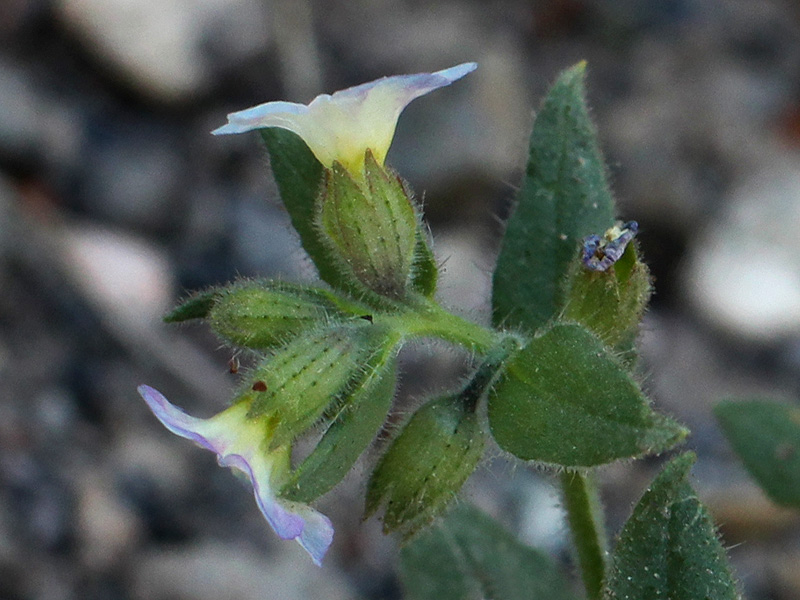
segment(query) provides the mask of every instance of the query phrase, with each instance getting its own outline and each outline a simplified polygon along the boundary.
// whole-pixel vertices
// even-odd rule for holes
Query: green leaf
[[[163,317],[165,323],[175,323],[193,319],[204,318],[208,315],[215,303],[219,295],[219,291],[215,289],[210,291],[196,293],[182,303]]]
[[[324,169],[302,139],[295,133],[279,128],[265,128],[259,130],[270,154],[270,165],[281,195],[282,200],[288,212],[293,226],[300,235],[302,245],[318,269],[320,278],[335,288],[349,290],[348,279],[343,276],[330,253],[321,240],[316,225],[316,202],[322,186]]]
[[[739,597],[725,553],[708,512],[698,499],[687,479],[695,457],[693,453],[686,453],[671,461],[656,478],[635,508],[632,515],[622,530],[614,555],[605,595],[605,600],[650,600],[660,598],[675,600],[735,600]]]
[[[629,458],[664,451],[684,438],[688,432],[672,420],[653,411],[639,387],[616,357],[610,354],[595,335],[577,324],[557,324],[534,339],[509,361],[507,368],[490,394],[488,412],[491,431],[500,447],[520,458],[571,467],[599,465],[623,458]]]
[[[480,511],[465,503],[454,507],[441,523],[417,537],[401,550],[401,576],[409,600],[574,600],[562,575],[548,557],[539,551],[523,545],[495,521]]]
[[[395,391],[396,375],[395,361],[388,358],[385,363],[372,370],[355,388],[341,405],[328,428],[315,448],[293,473],[281,491],[281,495],[291,500],[308,503],[327,492],[342,480],[364,450],[369,446],[390,410]]]
[[[584,78],[585,64],[581,63],[563,73],[550,91],[536,119],[530,141],[530,153],[525,176],[517,198],[517,206],[508,224],[493,280],[493,319],[495,324],[534,331],[562,312],[566,301],[567,276],[572,262],[577,260],[581,238],[593,233],[601,234],[614,223],[614,203],[607,184],[605,166],[597,142],[595,129],[590,119],[585,101]]]
[[[723,402],[715,408],[715,414],[728,440],[750,473],[775,503],[800,509],[800,407],[772,402],[753,400],[740,402]]]

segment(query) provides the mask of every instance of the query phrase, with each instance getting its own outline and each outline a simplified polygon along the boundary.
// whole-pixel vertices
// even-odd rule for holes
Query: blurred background
[[[800,5],[790,0],[394,0],[1,0],[0,5],[0,598],[10,600],[400,599],[394,539],[382,537],[376,519],[360,524],[364,474],[356,472],[318,504],[336,525],[336,540],[321,570],[294,544],[279,541],[262,520],[250,493],[206,453],[164,431],[134,391],[145,381],[194,414],[207,417],[224,407],[236,382],[227,367],[232,354],[201,326],[166,327],[159,317],[189,291],[251,275],[311,281],[315,274],[293,235],[269,175],[266,155],[256,135],[211,137],[228,112],[273,99],[299,101],[386,75],[436,70],[474,59],[480,68],[463,80],[414,103],[404,112],[389,159],[423,199],[443,269],[440,295],[445,304],[476,320],[487,321],[490,278],[501,227],[522,172],[533,111],[560,70],[587,58],[588,90],[622,217],[640,221],[640,243],[656,278],[656,294],[642,331],[643,379],[657,406],[693,429],[687,445],[699,453],[695,485],[719,523],[744,591],[751,600],[800,598],[799,516],[771,505],[738,465],[710,414],[721,398],[751,395],[800,399]],[[570,567],[557,496],[544,473],[506,461],[496,449],[467,486],[465,496]],[[464,358],[444,347],[423,344],[404,353],[404,380],[398,407],[448,383],[434,375],[458,374]],[[662,461],[651,459],[603,468],[601,475],[611,531],[617,531]]]

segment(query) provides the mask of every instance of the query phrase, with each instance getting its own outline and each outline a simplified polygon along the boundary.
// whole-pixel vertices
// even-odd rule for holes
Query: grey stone
[[[280,542],[280,548],[266,556],[241,544],[217,541],[208,541],[171,551],[158,551],[143,555],[134,571],[132,597],[137,600],[217,600],[222,597],[231,600],[260,600],[267,598],[286,600],[305,600],[311,598],[324,598],[328,600],[345,600],[353,597],[352,591],[334,570],[316,567],[298,545],[287,541]]]
[[[782,158],[776,155],[773,165],[754,175],[729,198],[724,214],[694,242],[686,272],[686,292],[706,319],[730,333],[760,342],[780,340],[800,335],[800,236],[797,231],[800,220],[800,170],[795,154],[788,154]]]
[[[220,64],[242,60],[265,48],[269,35],[265,4],[256,0],[233,0],[222,2],[215,0],[56,0],[57,13],[66,26],[76,34],[86,46],[121,77],[142,92],[156,99],[169,102],[183,100],[208,89]]]

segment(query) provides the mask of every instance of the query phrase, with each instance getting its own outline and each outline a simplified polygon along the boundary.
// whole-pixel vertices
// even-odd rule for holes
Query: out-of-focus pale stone
[[[493,256],[487,256],[484,242],[472,231],[454,230],[438,233],[435,238],[433,248],[440,266],[437,294],[444,304],[457,312],[470,315],[476,319],[487,320],[490,313],[491,277]]]
[[[264,48],[269,37],[266,3],[255,0],[56,0],[57,13],[68,28],[74,32],[88,48],[138,89],[159,100],[175,101],[200,92],[209,85],[214,74],[215,61],[235,63]]]
[[[731,333],[764,342],[800,334],[800,170],[796,156],[752,178],[731,197],[727,212],[697,242],[688,264],[688,292],[705,317]]]
[[[83,292],[104,314],[120,320],[130,326],[148,328],[157,323],[173,302],[174,281],[167,257],[142,239],[120,232],[91,225],[66,226],[63,231],[63,252],[62,259],[70,276]]]
[[[335,570],[325,565],[321,568],[314,565],[297,545],[284,543],[268,554],[249,548],[244,544],[210,541],[200,544],[179,547],[170,552],[155,552],[144,556],[133,570],[132,598],[139,600],[166,600],[174,598],[192,598],[196,600],[217,600],[223,598],[233,598],[239,600],[260,600],[264,599],[301,600],[312,598],[324,598],[328,600],[343,600],[354,597],[351,589]]]
[[[133,511],[125,505],[121,498],[114,494],[107,480],[103,480],[96,474],[86,474],[79,488],[77,513],[81,558],[89,568],[100,570],[109,568],[116,564],[124,555],[132,550],[135,542],[141,531],[141,525]]]

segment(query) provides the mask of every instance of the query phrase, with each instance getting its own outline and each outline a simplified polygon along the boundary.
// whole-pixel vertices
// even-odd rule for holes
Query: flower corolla
[[[358,179],[362,178],[366,149],[370,150],[378,163],[382,166],[391,143],[398,118],[406,106],[415,99],[461,78],[475,69],[477,63],[466,63],[436,72],[386,77],[333,93],[319,95],[307,105],[281,101],[269,102],[227,115],[229,123],[211,132],[216,135],[239,133],[267,127],[276,127],[289,130],[299,135],[322,164],[329,169],[336,160]]]
[[[210,419],[202,419],[191,416],[169,402],[160,392],[146,385],[142,385],[137,389],[154,414],[168,430],[175,434],[193,441],[202,447],[216,453],[219,465],[239,470],[250,480],[259,509],[277,535],[283,539],[295,539],[310,555],[315,563],[319,565],[333,539],[333,528],[329,519],[307,505],[278,498],[274,489],[289,469],[290,451],[288,445],[275,450],[268,450],[271,437],[268,423],[263,419],[254,419],[247,417],[247,403],[237,403]]]

